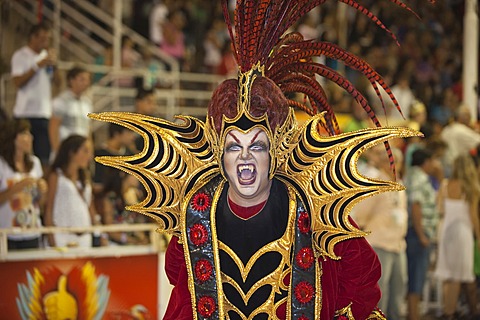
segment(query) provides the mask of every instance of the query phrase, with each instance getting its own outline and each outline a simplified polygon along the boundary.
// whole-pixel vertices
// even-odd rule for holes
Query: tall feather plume
[[[228,11],[227,0],[222,0],[222,4],[224,15],[232,40],[233,51],[241,72],[245,72],[249,70],[258,62],[265,67],[265,76],[276,82],[285,94],[290,93],[297,93],[305,96],[304,102],[289,100],[290,106],[302,110],[311,115],[321,112],[325,112],[325,130],[332,135],[340,133],[333,109],[328,102],[321,84],[316,81],[317,74],[333,82],[348,92],[367,113],[371,120],[377,127],[381,125],[374,112],[363,95],[342,75],[326,66],[314,61],[314,57],[325,56],[343,63],[348,67],[356,70],[366,76],[380,100],[385,110],[385,106],[380,91],[379,86],[386,92],[398,111],[402,113],[400,107],[392,92],[381,76],[366,62],[360,58],[332,43],[304,39],[299,33],[284,33],[303,16],[316,6],[323,4],[327,0],[258,0],[254,1],[244,0],[238,0],[232,25]],[[354,0],[337,0],[351,7],[367,17],[389,35],[398,44],[396,37],[380,20],[377,16]],[[394,4],[413,13],[418,17],[408,6],[398,0],[389,0]],[[387,142],[385,143],[393,170],[393,156]],[[428,0],[434,4],[434,0]]]

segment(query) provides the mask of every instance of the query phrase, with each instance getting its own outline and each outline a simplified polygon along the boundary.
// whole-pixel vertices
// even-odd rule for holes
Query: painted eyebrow
[[[263,130],[259,130],[251,140],[250,143],[251,144],[255,141],[258,136],[262,131]]]
[[[240,141],[233,133],[229,132],[228,135],[230,135],[239,145],[240,143]]]

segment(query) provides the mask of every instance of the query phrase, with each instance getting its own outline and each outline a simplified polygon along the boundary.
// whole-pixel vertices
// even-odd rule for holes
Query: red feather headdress
[[[341,87],[365,110],[372,121],[378,127],[382,126],[367,100],[346,77],[323,64],[316,62],[313,57],[324,56],[341,62],[348,67],[358,71],[367,77],[384,107],[384,103],[380,91],[379,86],[386,92],[399,112],[402,113],[398,102],[380,74],[373,69],[367,62],[333,43],[313,40],[304,40],[302,35],[294,32],[286,34],[287,30],[303,16],[316,6],[323,4],[327,0],[238,0],[234,15],[234,22],[232,26],[226,0],[222,0],[223,12],[231,36],[234,55],[238,63],[240,76],[260,66],[262,75],[274,81],[287,97],[294,93],[304,94],[305,98],[303,102],[288,99],[289,106],[305,111],[308,115],[314,115],[320,112],[325,112],[325,121],[322,125],[331,136],[340,132],[333,110],[328,101],[325,91],[322,86],[316,79],[316,75],[320,75]],[[398,43],[396,37],[374,14],[354,0],[339,0],[366,16],[374,23],[389,34]],[[395,4],[415,14],[409,7],[397,0],[389,0]],[[393,165],[393,158],[386,142],[388,153]]]

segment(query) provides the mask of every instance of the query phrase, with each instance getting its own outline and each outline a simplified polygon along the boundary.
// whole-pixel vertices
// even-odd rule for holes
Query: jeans
[[[381,310],[387,315],[387,319],[392,320],[401,320],[401,307],[404,301],[408,278],[407,277],[407,259],[405,251],[397,252],[388,251],[375,247],[373,248],[377,254],[382,266],[382,275],[378,283],[383,295],[378,305]]]

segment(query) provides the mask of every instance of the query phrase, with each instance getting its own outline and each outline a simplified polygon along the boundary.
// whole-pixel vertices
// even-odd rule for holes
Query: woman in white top
[[[456,319],[455,313],[462,282],[468,284],[469,295],[470,313],[475,314],[475,293],[474,256],[474,234],[478,242],[480,238],[480,232],[478,215],[478,204],[480,193],[479,179],[475,165],[470,155],[466,154],[456,158],[453,165],[451,179],[443,181],[439,194],[439,208],[443,216],[443,223],[439,235],[438,260],[435,273],[438,278],[443,281],[443,298],[444,314],[446,319]]]
[[[40,211],[46,197],[47,183],[42,179],[43,173],[40,160],[32,154],[32,144],[33,140],[30,130],[30,125],[27,120],[17,119],[3,122],[0,129],[0,228],[20,227],[24,229],[41,227]],[[19,249],[38,248],[40,244],[40,233],[25,232],[24,233],[8,235],[8,249]]]
[[[78,135],[72,135],[64,140],[61,144],[56,157],[51,167],[51,171],[48,178],[49,191],[45,216],[45,225],[49,226],[68,227],[86,227],[91,226],[95,216],[92,199],[92,190],[88,168],[93,157],[92,144],[90,140],[85,137]],[[67,246],[74,247],[91,247],[92,243],[92,237],[91,233],[82,232],[84,233],[57,233],[53,236],[49,236],[49,244],[52,246],[63,247]]]

